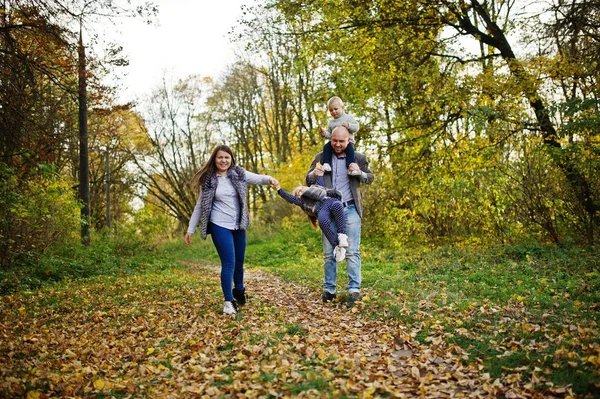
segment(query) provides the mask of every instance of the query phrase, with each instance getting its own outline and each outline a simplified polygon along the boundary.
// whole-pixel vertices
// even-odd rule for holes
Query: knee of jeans
[[[356,248],[347,247],[346,250],[346,257],[352,257],[358,255],[359,253],[358,249]]]
[[[233,271],[235,268],[235,266],[233,262],[225,262],[221,264],[221,272],[233,272]]]
[[[352,237],[348,237],[348,242],[349,244],[347,248],[346,249],[346,253],[350,253],[352,254],[360,252],[360,240],[355,239],[357,238],[352,239]]]

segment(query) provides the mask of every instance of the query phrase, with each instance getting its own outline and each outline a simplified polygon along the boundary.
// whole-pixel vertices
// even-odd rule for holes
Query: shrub
[[[50,246],[60,242],[77,240],[79,232],[79,206],[70,184],[60,178],[51,165],[40,164],[31,174],[25,177],[19,175],[15,169],[0,163],[0,267],[6,268],[19,257],[29,257],[42,252]]]

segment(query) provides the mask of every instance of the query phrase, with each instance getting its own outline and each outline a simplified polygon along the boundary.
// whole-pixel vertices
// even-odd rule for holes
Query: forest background
[[[194,75],[176,82],[166,76],[149,96],[135,104],[115,104],[114,87],[107,86],[102,76],[127,61],[119,57],[119,44],[102,42],[92,23],[122,11],[100,1],[69,9],[57,2],[5,1],[2,23],[2,145],[1,149],[2,209],[0,256],[3,267],[56,243],[75,238],[79,221],[76,191],[79,180],[77,45],[79,28],[88,29],[93,50],[88,57],[88,89],[90,210],[89,225],[98,230],[110,223],[113,229],[131,229],[154,241],[182,233],[197,197],[187,184],[216,143],[230,143],[240,164],[252,171],[274,174],[288,189],[301,182],[312,155],[323,145],[317,129],[328,121],[325,102],[333,93],[342,97],[362,126],[356,140],[357,147],[369,156],[378,181],[365,191],[366,210],[364,228],[366,237],[379,237],[396,246],[412,242],[434,244],[535,242],[561,244],[596,244],[599,229],[598,100],[598,3],[588,1],[563,4],[504,2],[381,2],[337,5],[324,1],[271,3],[248,8],[230,36],[247,49],[219,79]],[[257,186],[249,193],[256,221],[278,223],[293,211],[274,198],[274,192]],[[149,19],[156,10],[149,7],[131,11]]]
[[[107,240],[118,250],[151,250],[170,239],[181,239],[197,198],[188,183],[217,143],[230,144],[239,164],[250,170],[276,176],[287,190],[302,182],[309,163],[324,143],[317,132],[328,120],[325,104],[330,95],[339,95],[361,126],[356,139],[357,149],[368,155],[377,181],[364,189],[364,241],[396,252],[437,248],[496,247],[577,248],[594,255],[600,231],[600,120],[599,106],[600,2],[592,0],[534,2],[522,1],[328,1],[272,1],[246,8],[230,38],[245,49],[219,78],[193,75],[177,81],[165,76],[148,97],[132,104],[118,104],[115,86],[104,78],[125,63],[119,43],[107,43],[95,26],[99,23],[116,23],[122,17],[153,21],[159,12],[152,4],[95,0],[67,3],[56,0],[3,0],[0,11],[0,240],[1,292],[7,294],[64,277],[62,270],[48,269],[46,261],[80,245],[100,246]],[[267,234],[287,234],[299,223],[306,223],[299,211],[281,201],[269,187],[253,186],[248,194],[254,224]],[[89,161],[89,216],[80,212],[86,207],[80,198],[80,96],[78,81],[82,49],[87,50],[87,118]],[[597,257],[584,271],[592,285],[598,284]],[[92,231],[89,243],[82,235],[86,227]]]

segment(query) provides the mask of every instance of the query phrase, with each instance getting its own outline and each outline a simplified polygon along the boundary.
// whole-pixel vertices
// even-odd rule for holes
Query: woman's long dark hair
[[[190,183],[194,191],[199,193],[204,184],[206,179],[216,174],[217,169],[216,166],[216,157],[218,152],[221,151],[228,153],[231,157],[231,163],[230,168],[236,165],[234,156],[232,151],[230,147],[226,145],[218,145],[213,151],[210,157],[206,163],[196,172],[192,178]]]

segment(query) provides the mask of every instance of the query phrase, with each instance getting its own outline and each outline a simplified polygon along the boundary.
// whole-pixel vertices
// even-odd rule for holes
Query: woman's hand
[[[184,239],[186,244],[191,244],[192,240],[191,239],[191,232],[190,234],[189,232],[185,234],[185,238]]]
[[[281,189],[280,184],[277,179],[273,178],[271,178],[270,185],[277,190]]]

